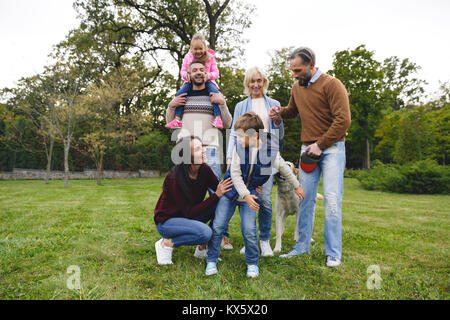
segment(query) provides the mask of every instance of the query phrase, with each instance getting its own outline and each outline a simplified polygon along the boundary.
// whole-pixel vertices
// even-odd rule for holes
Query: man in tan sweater
[[[343,175],[346,161],[345,154],[345,137],[351,121],[351,116],[347,91],[340,80],[321,72],[315,65],[315,54],[310,48],[302,47],[294,50],[290,57],[290,68],[294,76],[298,81],[293,85],[288,106],[283,108],[276,106],[270,110],[269,115],[275,121],[294,118],[300,115],[302,128],[301,133],[302,146],[300,154],[307,153],[309,156],[319,158],[317,165],[311,172],[311,165],[303,165],[303,169],[299,173],[299,183],[305,191],[305,199],[300,202],[299,208],[300,212],[299,226],[300,239],[290,252],[279,257],[289,258],[310,252],[310,241],[312,236],[316,195],[320,179],[323,174],[323,187],[325,206],[324,246],[327,259],[327,266],[336,268],[340,263],[342,251],[341,214],[343,190]]]

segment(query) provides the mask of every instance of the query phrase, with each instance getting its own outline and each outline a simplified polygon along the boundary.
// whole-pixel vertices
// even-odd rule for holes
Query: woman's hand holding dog
[[[295,192],[299,197],[299,198],[304,199],[305,197],[305,193],[303,188],[301,187],[299,187],[294,190]]]
[[[228,178],[228,179],[220,181],[217,187],[215,192],[216,194],[219,198],[223,196],[225,193],[231,190],[232,183],[231,178]]]
[[[247,203],[248,205],[251,209],[256,211],[259,210],[259,205],[255,200],[259,198],[255,195],[249,194],[245,196],[244,199]]]

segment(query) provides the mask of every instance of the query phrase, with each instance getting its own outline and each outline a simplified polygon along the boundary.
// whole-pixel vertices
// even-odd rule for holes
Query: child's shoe
[[[247,276],[253,278],[259,276],[259,269],[257,265],[248,265],[247,268]]]
[[[165,125],[166,128],[175,129],[177,128],[181,128],[182,126],[182,122],[176,119],[173,119],[172,121]]]
[[[220,129],[223,129],[223,123],[221,119],[222,118],[216,117],[212,123],[213,126]]]
[[[341,262],[340,259],[329,256],[327,256],[326,265],[328,267],[335,267],[339,266]]]
[[[208,276],[212,275],[217,274],[218,270],[217,269],[217,264],[214,262],[207,262],[206,270],[205,271],[205,275]]]

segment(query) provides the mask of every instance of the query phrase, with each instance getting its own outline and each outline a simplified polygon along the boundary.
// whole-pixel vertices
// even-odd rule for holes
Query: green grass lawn
[[[255,279],[247,279],[245,261],[238,251],[243,246],[238,213],[232,218],[230,228],[234,250],[222,252],[218,276],[204,277],[205,262],[193,257],[194,247],[182,247],[174,250],[173,259],[175,265],[159,266],[156,262],[154,242],[160,238],[153,223],[153,210],[161,190],[163,178],[104,180],[104,186],[98,187],[95,181],[84,180],[70,181],[70,189],[63,189],[63,181],[52,181],[47,186],[41,181],[0,181],[0,299],[449,299],[449,233],[450,196],[444,195],[407,195],[368,191],[361,188],[355,179],[345,179],[345,190],[343,204],[343,254],[341,267],[326,268],[323,244],[324,209],[321,201],[317,206],[311,254],[287,260],[276,257],[260,258],[260,276]],[[67,289],[67,268],[74,264],[80,267],[82,290],[76,291]],[[381,272],[381,289],[368,290],[366,283],[368,278],[367,267],[378,264]],[[289,217],[283,240],[283,252],[288,251],[294,243],[293,237],[295,217]],[[274,213],[271,244],[275,244],[275,217]],[[275,203],[275,187],[273,197]]]

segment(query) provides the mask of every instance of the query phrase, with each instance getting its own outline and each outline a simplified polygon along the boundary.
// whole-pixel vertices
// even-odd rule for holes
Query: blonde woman
[[[278,101],[270,98],[266,95],[269,84],[269,82],[263,71],[259,68],[255,66],[246,71],[244,82],[244,93],[249,97],[237,104],[234,113],[230,137],[227,149],[227,164],[230,164],[234,149],[236,145],[237,138],[236,133],[234,128],[236,120],[245,113],[253,111],[262,119],[264,126],[264,131],[271,133],[279,138],[280,148],[281,150],[281,140],[284,135],[284,131],[283,122],[270,119],[269,114],[269,110],[274,106],[280,105]],[[273,252],[270,245],[270,236],[272,220],[272,203],[271,196],[273,184],[273,177],[274,171],[266,183],[262,186],[261,203],[260,209],[258,213],[260,236],[261,256],[273,256]],[[241,253],[245,254],[245,247],[241,249]]]

